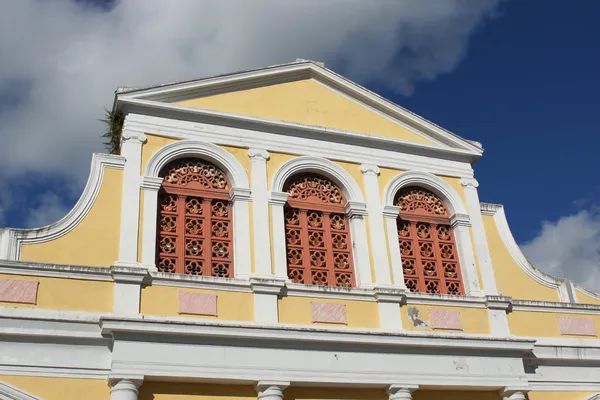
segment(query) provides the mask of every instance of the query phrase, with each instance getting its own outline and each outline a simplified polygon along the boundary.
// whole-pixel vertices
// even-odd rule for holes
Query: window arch
[[[312,173],[304,173],[292,177],[284,184],[283,191],[290,193],[285,208],[286,250],[287,255],[288,277],[295,283],[311,284],[327,286],[353,287],[355,283],[352,248],[348,219],[344,212],[346,200],[341,189],[329,179]]]
[[[397,219],[397,229],[405,284],[410,291],[417,292],[452,294],[464,294],[464,290],[454,234],[450,221],[450,214],[445,204],[437,195],[426,189],[412,186],[401,189],[395,196],[394,204],[399,207],[399,215]]]
[[[232,210],[229,193],[231,186],[226,174],[212,163],[197,158],[183,158],[171,162],[160,171],[159,176],[164,178],[159,194],[158,209],[158,226],[156,264],[159,271],[164,272],[206,276],[233,277]]]

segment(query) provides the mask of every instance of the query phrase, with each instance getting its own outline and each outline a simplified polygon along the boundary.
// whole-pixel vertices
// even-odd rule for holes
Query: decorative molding
[[[2,237],[0,244],[3,248],[0,251],[0,256],[8,260],[17,260],[20,258],[21,246],[24,244],[32,244],[45,242],[54,240],[68,233],[78,226],[87,215],[91,209],[102,186],[105,169],[109,168],[120,169],[124,169],[126,159],[122,156],[94,153],[92,159],[90,173],[82,194],[77,202],[69,212],[62,218],[58,221],[49,225],[40,228],[30,229],[15,229],[9,228],[2,230]]]
[[[112,281],[110,269],[103,267],[94,267],[54,264],[34,263],[22,261],[16,261],[0,260],[0,273],[13,275],[34,276],[59,278],[104,281]]]
[[[539,312],[564,313],[581,314],[600,315],[600,305],[575,303],[539,301],[525,300],[518,300],[512,299],[512,311],[535,311]]]
[[[36,304],[39,283],[38,281],[17,279],[0,279],[0,302],[2,302],[32,304]]]
[[[298,173],[305,172],[311,172],[323,175],[333,180],[341,188],[345,195],[348,202],[357,202],[364,203],[364,198],[359,185],[347,171],[333,162],[325,158],[308,156],[300,156],[287,161],[277,170],[273,177],[271,187],[271,192],[283,192],[283,188],[286,181],[292,176]]]
[[[0,400],[43,400],[42,398],[32,395],[14,386],[8,384],[4,382],[0,381]]]
[[[179,291],[178,302],[178,314],[189,314],[200,315],[217,316],[217,295],[213,294],[205,294],[189,292]]]
[[[346,305],[344,304],[327,303],[311,302],[312,318],[312,322],[323,323],[343,324],[347,324],[346,309]]]
[[[593,298],[597,300],[600,300],[600,293],[597,293],[585,288],[578,284],[574,283],[572,283],[572,284],[576,291],[580,291],[581,293],[585,295]]]

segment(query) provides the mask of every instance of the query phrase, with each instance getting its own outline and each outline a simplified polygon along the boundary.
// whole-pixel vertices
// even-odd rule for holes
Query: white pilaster
[[[160,177],[146,177],[142,178],[141,188],[143,192],[142,237],[142,244],[141,262],[143,266],[149,270],[157,270],[155,262],[156,258],[156,247],[158,200],[158,193],[164,178]]]
[[[489,250],[488,244],[481,213],[481,207],[477,191],[478,183],[474,178],[463,178],[460,183],[463,186],[474,237],[474,241],[481,274],[482,282],[483,286],[482,290],[485,295],[499,295],[497,288]]]
[[[381,329],[398,331],[403,329],[401,316],[400,305],[406,301],[406,293],[402,290],[387,288],[375,287],[374,290],[375,294],[375,298],[378,304],[380,327]]]
[[[470,219],[468,215],[456,214],[451,218],[451,225],[456,239],[461,271],[465,288],[465,294],[471,296],[482,296],[483,294],[480,288],[476,264],[475,263],[475,256],[473,250],[469,228],[470,226]]]
[[[364,218],[367,214],[365,203],[350,201],[346,203],[345,211],[350,221],[350,225],[352,242],[352,248],[354,256],[354,261],[357,287],[370,288],[374,286],[372,279],[367,234]]]
[[[280,279],[265,279],[255,276],[250,279],[251,288],[254,294],[254,321],[274,324],[278,323],[278,296],[285,285],[285,281]]]
[[[140,310],[141,285],[148,272],[144,269],[133,267],[127,267],[111,266],[111,274],[115,283],[114,286],[113,312],[120,314],[138,314]]]
[[[273,231],[273,258],[275,277],[282,279],[287,279],[287,265],[286,242],[284,207],[287,201],[289,194],[285,192],[270,192],[269,203],[271,206],[271,212]]]
[[[418,389],[418,385],[394,384],[393,384],[388,387],[387,391],[389,400],[412,400],[412,392]]]
[[[286,388],[290,385],[290,382],[270,381],[259,381],[255,386],[258,396],[258,400],[283,400],[283,393]]]
[[[122,192],[120,235],[120,242],[119,259],[115,264],[121,266],[137,267],[139,206],[140,202],[141,153],[143,144],[146,140],[146,136],[140,132],[129,130],[126,122],[123,128],[121,147],[121,155],[125,157],[126,161],[124,169]]]
[[[406,290],[403,274],[401,255],[397,230],[397,220],[399,213],[399,207],[388,205],[383,208],[382,214],[384,218],[387,235],[389,253],[393,276],[394,286]]]
[[[379,285],[392,285],[392,280],[390,274],[390,268],[386,243],[380,193],[378,182],[379,169],[376,165],[362,164],[360,169],[363,174],[364,183],[366,192],[366,205],[369,217],[369,225],[371,241],[371,248],[373,252],[373,258],[375,270],[375,283]]]
[[[139,388],[142,383],[142,379],[123,378],[125,379],[110,379],[109,382],[111,388],[110,391],[111,400],[138,400]],[[85,394],[81,394],[84,398]]]
[[[490,328],[490,332],[492,336],[501,337],[508,337],[511,335],[507,317],[507,312],[510,311],[512,298],[511,297],[491,296],[486,296],[486,305],[488,309],[488,317]]]
[[[251,274],[251,255],[249,229],[249,203],[251,199],[250,189],[245,188],[233,187],[230,192],[230,198],[233,203],[233,217],[234,233],[233,237],[234,243],[234,265],[235,277],[239,278],[248,279]]]
[[[254,251],[255,273],[262,276],[272,275],[271,264],[271,252],[268,201],[267,178],[266,162],[270,154],[265,150],[252,148],[248,150],[248,154],[251,159],[251,184],[253,215]]]

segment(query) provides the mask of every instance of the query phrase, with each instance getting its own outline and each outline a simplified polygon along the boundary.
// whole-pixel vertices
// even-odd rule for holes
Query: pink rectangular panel
[[[595,329],[593,320],[589,318],[558,317],[557,318],[561,335],[576,335],[593,336],[597,336]]]
[[[24,303],[31,304],[36,304],[39,281],[20,280],[12,279],[0,279],[0,302]]]
[[[202,294],[179,291],[179,301],[178,312],[181,314],[189,314],[202,315],[217,316],[217,295],[211,294]]]
[[[346,308],[345,304],[320,303],[316,302],[311,302],[312,310],[312,322],[332,323],[341,324],[347,324],[346,312]]]
[[[448,310],[430,309],[430,327],[433,329],[459,330],[463,330],[459,311]]]

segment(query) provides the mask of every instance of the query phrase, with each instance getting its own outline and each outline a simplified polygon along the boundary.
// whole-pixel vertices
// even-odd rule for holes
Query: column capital
[[[474,178],[462,178],[460,181],[462,187],[466,188],[470,188],[474,189],[478,188],[479,184],[477,180]]]
[[[110,388],[111,400],[138,400],[139,389],[143,382],[144,377],[141,375],[139,376],[129,376],[125,377],[115,376],[109,376],[109,384]]]
[[[282,206],[286,203],[289,196],[289,193],[285,192],[275,192],[271,191],[269,197],[269,204],[278,206]]]
[[[265,161],[269,159],[270,155],[267,150],[256,148],[249,148],[248,152],[248,156],[252,159],[262,160]]]
[[[369,164],[362,164],[361,163],[360,168],[361,173],[365,174],[365,175],[369,174],[370,175],[378,175],[380,174],[380,170],[378,166],[377,165]]]
[[[283,400],[283,392],[286,388],[290,386],[290,382],[286,381],[260,381],[255,385],[255,389],[258,395],[258,400]]]
[[[141,180],[140,188],[144,190],[153,190],[158,191],[160,188],[164,179],[163,177],[162,177],[143,176]]]
[[[410,384],[391,384],[387,389],[387,393],[389,397],[389,400],[412,400],[412,392],[418,389],[418,385]]]
[[[526,394],[529,390],[515,390],[506,388],[506,389],[500,392],[501,396],[504,400],[526,400]]]
[[[366,204],[362,202],[352,201],[348,201],[345,207],[345,212],[348,216],[350,218],[366,216],[368,215]]]

